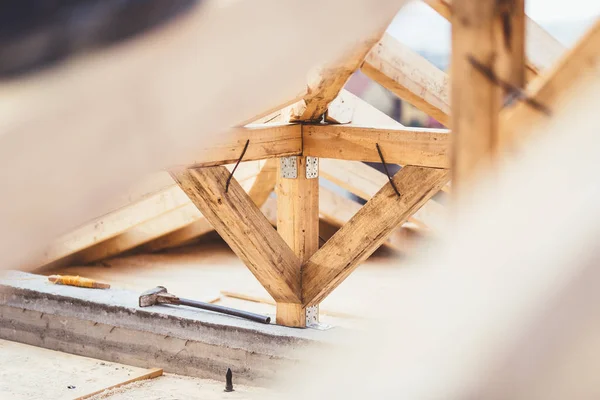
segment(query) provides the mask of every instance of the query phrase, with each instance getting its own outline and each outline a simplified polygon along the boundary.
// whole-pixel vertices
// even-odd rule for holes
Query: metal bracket
[[[296,156],[292,156],[288,157],[281,157],[280,160],[281,177],[289,179],[296,179],[298,176],[298,167],[296,159]]]
[[[313,157],[307,156],[305,160],[306,162],[306,179],[311,179],[318,178],[319,174],[319,161],[317,157]]]
[[[306,308],[306,326],[309,327],[315,325],[319,323],[318,317],[318,313],[319,309],[318,310],[318,305],[314,305],[316,306],[311,306]]]

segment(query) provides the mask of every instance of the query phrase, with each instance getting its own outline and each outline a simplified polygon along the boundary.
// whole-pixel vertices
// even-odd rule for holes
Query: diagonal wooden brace
[[[247,266],[276,302],[293,303],[301,303],[301,291],[300,260],[285,242],[235,179],[231,181],[228,192],[225,194],[225,184],[230,172],[221,166],[196,169],[170,171],[171,175],[220,235]]]
[[[335,234],[302,267],[303,299],[305,306],[316,305],[332,292],[358,265],[372,254],[386,239],[393,229],[405,221],[448,182],[450,175],[449,170],[410,166],[406,166],[397,173],[393,179],[401,194],[399,198],[389,182],[370,200]]]

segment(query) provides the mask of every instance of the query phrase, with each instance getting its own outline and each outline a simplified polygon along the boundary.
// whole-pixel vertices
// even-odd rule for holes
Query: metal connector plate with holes
[[[319,166],[319,162],[317,157],[313,157],[307,156],[306,159],[306,177],[307,179],[311,179],[318,178]]]
[[[280,160],[281,177],[289,179],[296,179],[298,176],[298,168],[296,158],[296,156],[292,156],[288,157],[281,157]]]
[[[312,325],[318,324],[318,305],[314,305],[316,306],[311,306],[306,308],[306,326],[308,327]]]

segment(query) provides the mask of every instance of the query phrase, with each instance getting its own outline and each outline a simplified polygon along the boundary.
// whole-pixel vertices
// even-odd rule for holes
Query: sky
[[[600,1],[596,0],[526,0],[526,13],[533,19],[540,23],[558,21],[587,19],[591,17],[600,15]]]
[[[566,46],[570,46],[577,40],[596,18],[600,18],[600,0],[526,0],[526,11],[529,17],[541,25]],[[448,52],[450,44],[450,24],[443,18],[421,1],[413,1],[404,7],[389,27],[388,32],[414,49],[432,52]]]

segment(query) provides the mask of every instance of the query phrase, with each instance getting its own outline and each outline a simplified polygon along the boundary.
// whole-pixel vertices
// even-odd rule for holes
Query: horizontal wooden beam
[[[300,261],[243,189],[236,180],[232,179],[227,192],[226,183],[230,174],[225,167],[207,167],[195,169],[183,169],[171,171],[171,175],[214,228],[251,271],[275,301],[287,303],[301,303],[301,290]]]
[[[384,242],[391,232],[417,210],[449,180],[449,170],[407,166],[397,173],[393,179],[402,196],[397,195],[389,182],[347,223],[314,254],[302,268],[302,294],[304,303],[308,306],[319,303],[347,277],[363,261]]]
[[[381,161],[376,145],[379,144],[386,163],[392,164],[426,166],[436,168],[449,168],[450,162],[448,153],[450,148],[450,135],[448,130],[440,129],[405,128],[401,127],[385,129],[372,128],[349,125],[332,125],[306,125],[302,127],[305,155],[318,157],[360,161],[377,162]]]
[[[389,34],[385,34],[380,41],[367,56],[361,68],[363,73],[395,94],[402,99],[408,102],[446,126],[449,126],[450,118],[450,100],[447,74],[439,69],[423,57],[400,42]]]
[[[192,167],[214,166],[234,163],[240,158],[247,140],[249,140],[248,147],[242,160],[247,161],[302,154],[301,126],[289,124],[258,124],[232,128],[207,140],[204,147],[194,151],[194,160],[185,160],[182,164]]]

